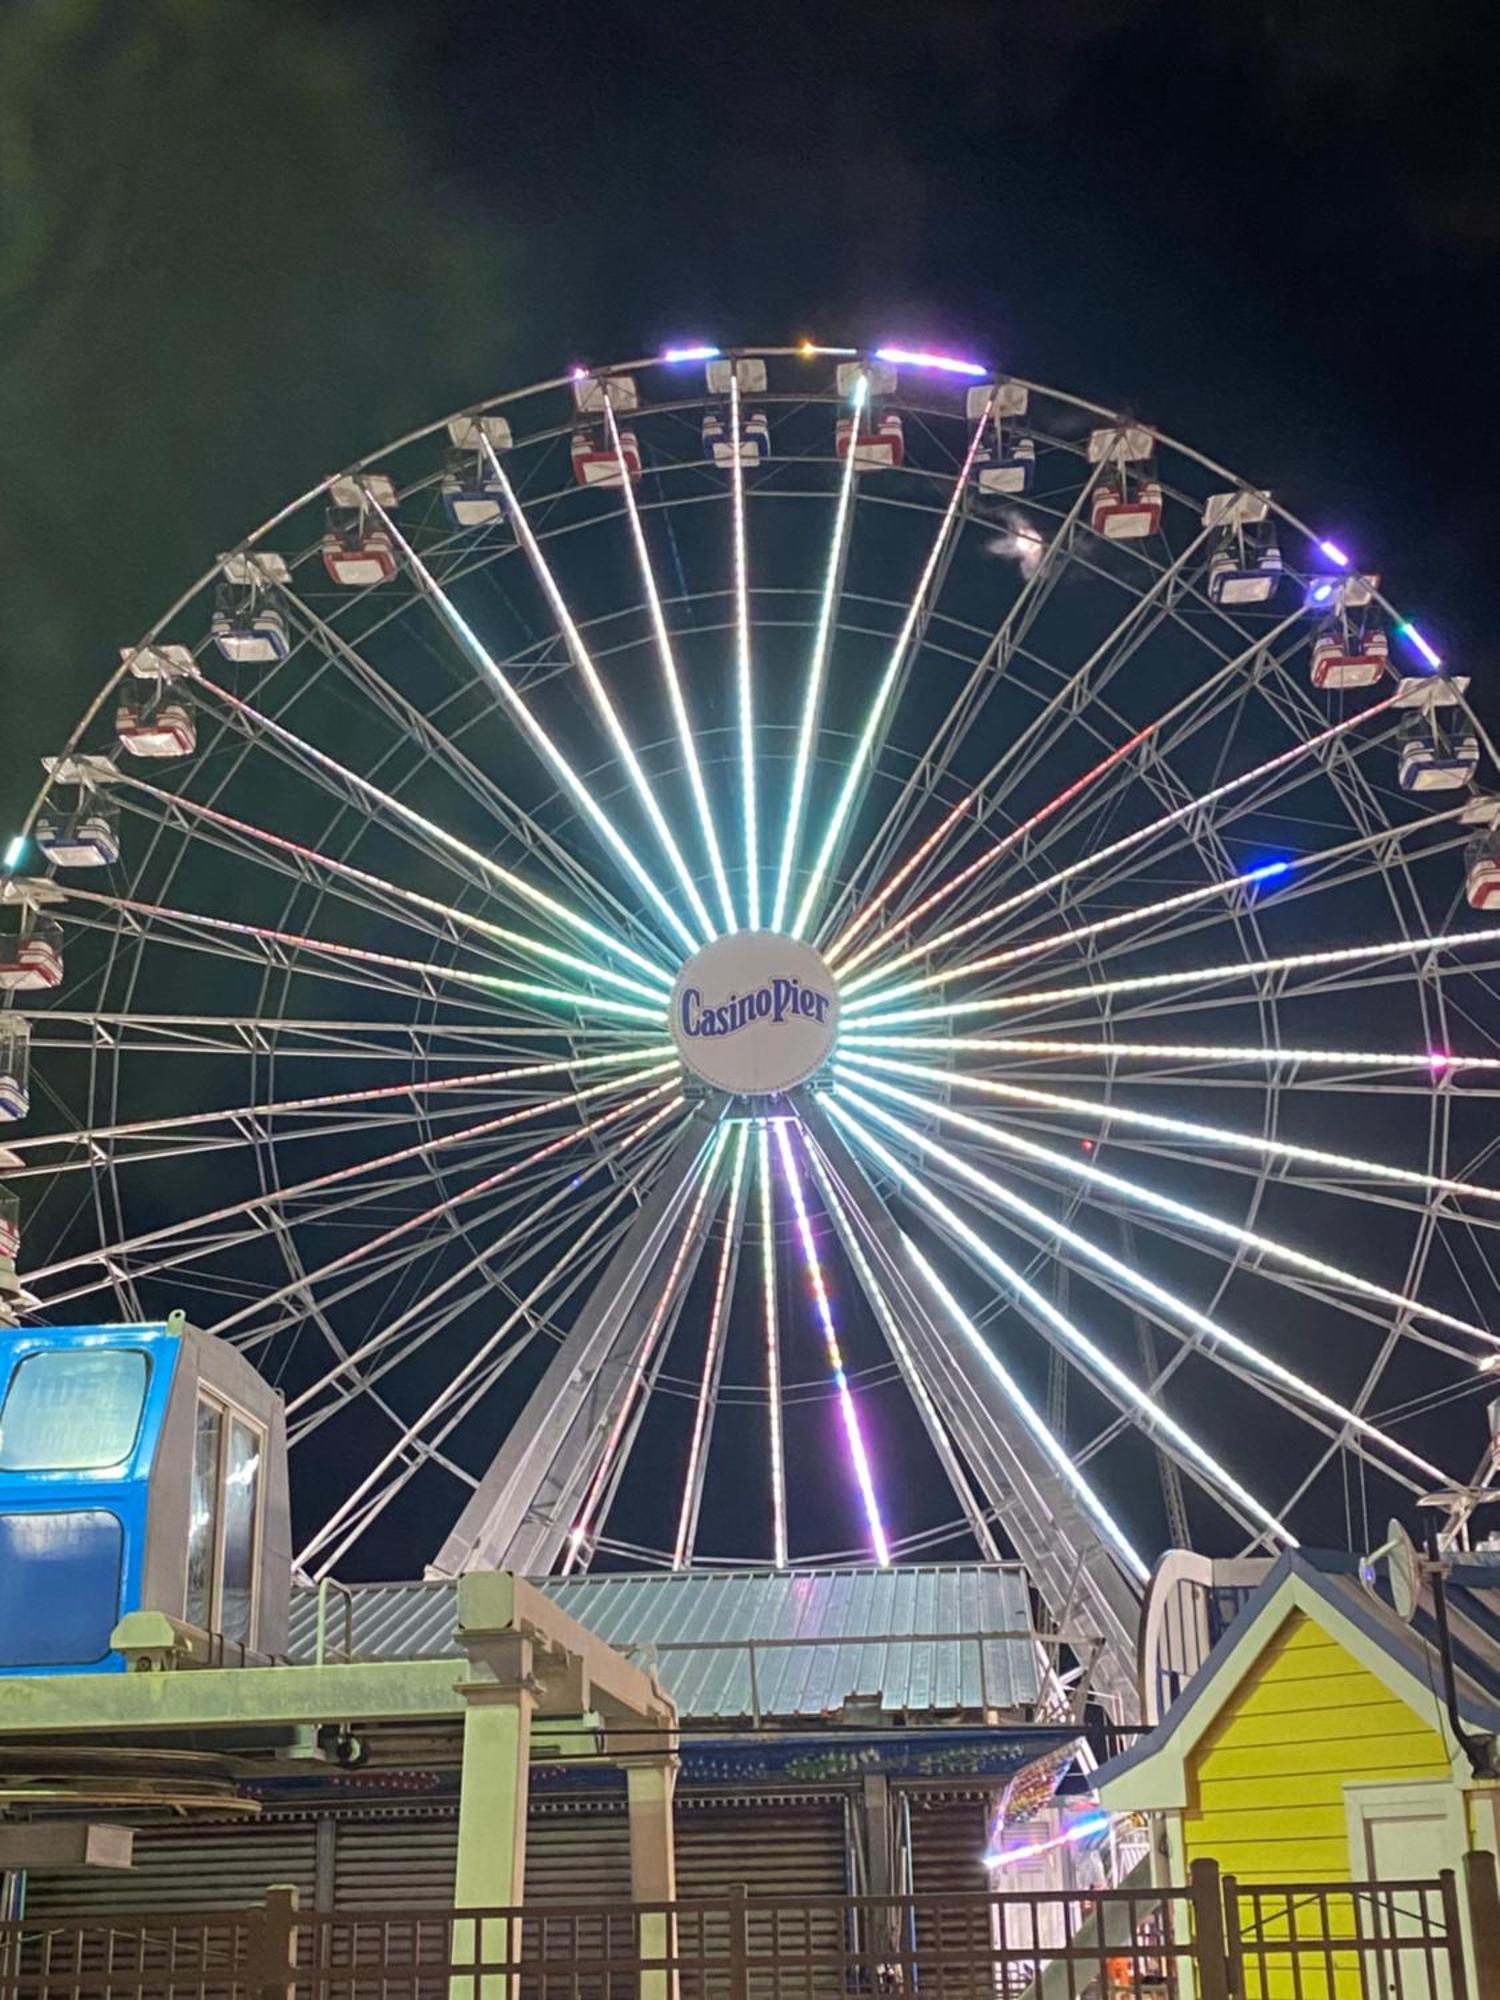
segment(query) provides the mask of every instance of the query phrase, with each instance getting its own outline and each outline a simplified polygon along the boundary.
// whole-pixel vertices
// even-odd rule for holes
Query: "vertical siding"
[[[1206,1854],[1246,1881],[1350,1880],[1343,1790],[1346,1782],[1375,1783],[1447,1777],[1451,1769],[1436,1728],[1395,1696],[1319,1625],[1297,1611],[1287,1619],[1207,1733],[1190,1760],[1183,1832],[1187,1860]]]

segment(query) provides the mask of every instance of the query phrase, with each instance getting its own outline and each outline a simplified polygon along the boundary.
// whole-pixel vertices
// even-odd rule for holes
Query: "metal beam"
[[[429,1568],[430,1576],[455,1576],[474,1568],[505,1568],[538,1575],[549,1569],[562,1549],[572,1517],[568,1502],[585,1489],[629,1378],[629,1364],[654,1302],[648,1285],[692,1191],[697,1168],[719,1115],[718,1101],[697,1106],[660,1170],[650,1195],[591,1290],[574,1323]]]
[[[1091,1624],[1104,1644],[1093,1674],[1096,1690],[1117,1708],[1119,1720],[1135,1719],[1139,1706],[1135,1655],[1140,1607],[1136,1592],[1053,1467],[990,1378],[968,1365],[913,1284],[899,1229],[866,1171],[812,1092],[803,1092],[798,1106],[862,1235],[902,1329],[925,1390],[969,1466],[984,1497],[1030,1574],[1041,1601],[1060,1630]]]

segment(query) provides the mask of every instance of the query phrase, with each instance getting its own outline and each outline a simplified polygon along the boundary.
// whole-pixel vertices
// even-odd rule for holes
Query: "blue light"
[[[875,349],[875,358],[894,365],[903,365],[979,379],[985,378],[991,371],[985,365],[945,354],[890,345]]]
[[[692,346],[667,348],[660,358],[664,363],[681,363],[711,360],[720,357],[721,351],[717,346],[707,345],[696,345]]]
[[[17,834],[9,843],[5,851],[3,866],[8,870],[13,870],[20,865],[26,849],[26,836]]]
[[[1442,658],[1418,629],[1410,620],[1404,620],[1396,628],[1399,635],[1409,641],[1434,670],[1441,668],[1443,664]]]
[[[1250,879],[1258,881],[1278,876],[1290,871],[1294,864],[1289,859],[1278,859],[1257,866],[1251,873]]]
[[[1335,580],[1324,578],[1315,581],[1309,588],[1308,599],[1312,604],[1325,604],[1331,601],[1337,586]]]

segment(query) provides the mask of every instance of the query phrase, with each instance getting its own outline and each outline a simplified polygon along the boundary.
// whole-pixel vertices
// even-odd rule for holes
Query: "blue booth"
[[[116,1623],[129,1610],[158,1610],[204,1635],[214,1657],[275,1656],[285,1651],[291,1543],[283,1401],[237,1350],[173,1316],[164,1323],[19,1329],[0,1336],[0,1675],[113,1671],[124,1665],[109,1643]]]

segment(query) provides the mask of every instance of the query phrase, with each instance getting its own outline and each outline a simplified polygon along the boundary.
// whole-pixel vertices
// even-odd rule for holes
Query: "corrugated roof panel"
[[[624,1654],[650,1662],[685,1717],[707,1720],[763,1716],[816,1718],[859,1698],[889,1711],[932,1712],[1023,1707],[1036,1698],[1038,1683],[1036,1648],[1027,1640],[980,1640],[982,1632],[1030,1630],[1027,1579],[1015,1566],[931,1566],[884,1570],[644,1573],[539,1580],[539,1587],[565,1611]],[[456,1657],[454,1582],[353,1586],[353,1652],[360,1659]],[[315,1657],[317,1591],[294,1592],[289,1653],[298,1662]],[[347,1615],[342,1591],[328,1596],[326,1654],[342,1655]],[[749,1641],[756,1641],[753,1698]]]

